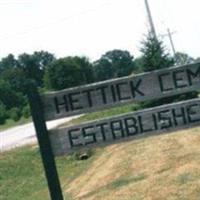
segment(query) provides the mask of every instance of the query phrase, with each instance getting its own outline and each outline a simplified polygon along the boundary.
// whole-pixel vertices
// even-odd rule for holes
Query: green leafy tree
[[[35,80],[38,86],[43,86],[43,79],[45,68],[46,66],[55,60],[55,58],[53,54],[43,51],[39,51],[41,52],[34,52],[34,53],[30,55],[25,53],[20,55],[18,58],[18,64],[19,68],[23,71],[25,79],[31,79]]]
[[[17,60],[11,53],[6,57],[2,58],[0,62],[0,90],[1,96],[0,94],[1,108],[1,117],[3,112],[4,111],[8,114],[6,116],[18,121],[22,114],[21,110],[24,110],[23,114],[27,116],[29,115],[28,110],[29,109],[25,109],[27,105],[27,98],[25,94],[26,92],[26,85],[27,79],[34,79],[39,87],[43,87],[43,79],[45,67],[52,62],[55,58],[52,54],[45,51],[39,51],[32,54],[24,54],[20,55]],[[3,116],[2,119],[3,121]]]
[[[74,60],[77,65],[80,66],[80,71],[82,75],[82,79],[84,80],[84,83],[89,83],[94,82],[94,77],[92,64],[91,64],[88,59],[89,58],[76,56],[72,58],[74,59]]]
[[[15,92],[20,92],[24,91],[24,88],[23,87],[25,79],[23,71],[17,67],[18,68],[10,68],[5,70],[0,74],[0,78],[1,80],[5,80],[7,83],[8,81],[13,90],[17,91]]]
[[[6,107],[6,109],[11,109],[13,107],[17,107],[21,108],[25,105],[26,101],[25,97],[24,96],[21,92],[17,92],[14,90],[12,88],[9,82],[8,82],[4,80],[0,80],[0,100]]]
[[[45,87],[48,89],[62,89],[80,85],[89,83],[93,81],[93,75],[92,66],[87,58],[75,56],[76,57],[67,57],[56,60],[46,67],[44,78]]]
[[[195,61],[195,59],[188,55],[188,54],[180,52],[177,52],[175,55],[175,60],[177,65],[182,65],[191,63]]]
[[[15,68],[17,67],[18,63],[13,54],[9,54],[8,56],[1,59],[0,64],[0,72],[2,72],[8,69]]]
[[[113,50],[105,53],[100,59],[95,62],[94,61],[94,66],[95,76],[96,80],[100,81],[112,78],[120,77],[130,75],[133,71],[135,67],[133,60],[133,58],[128,51],[118,50]]]

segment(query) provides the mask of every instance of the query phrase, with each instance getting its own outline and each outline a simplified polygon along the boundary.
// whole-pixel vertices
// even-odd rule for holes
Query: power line
[[[104,4],[103,4],[97,7],[81,11],[81,12],[65,17],[62,18],[51,22],[50,23],[39,26],[36,26],[26,31],[15,33],[11,35],[3,36],[0,35],[0,40],[8,39],[12,37],[22,36],[30,33],[33,31],[41,30],[42,29],[46,28],[50,26],[57,25],[60,23],[63,23],[78,16],[85,15],[92,12],[99,10],[99,9],[109,5],[111,5],[111,3],[109,2]]]

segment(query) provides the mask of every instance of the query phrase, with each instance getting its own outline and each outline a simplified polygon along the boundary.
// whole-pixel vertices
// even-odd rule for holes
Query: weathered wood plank
[[[192,64],[176,67],[155,71],[149,73],[145,73],[132,76],[120,78],[83,86],[68,89],[56,92],[51,92],[46,94],[42,96],[42,100],[44,109],[45,120],[50,120],[64,117],[79,114],[98,110],[104,108],[118,105],[123,104],[130,102],[138,102],[166,97],[191,91],[197,91],[200,87],[200,63],[195,63],[197,64]]]
[[[117,141],[134,139],[133,135],[134,136],[140,134],[156,132],[163,132],[170,131],[176,129],[193,126],[199,124],[200,124],[200,98],[197,99],[189,100],[148,109],[143,110],[113,117],[81,124],[76,126],[59,128],[55,130],[51,130],[49,133],[52,146],[55,155],[60,155],[72,152],[78,149],[101,145],[106,145],[114,143]]]

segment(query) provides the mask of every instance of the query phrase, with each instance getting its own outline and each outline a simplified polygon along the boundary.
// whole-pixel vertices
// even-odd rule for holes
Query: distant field
[[[184,130],[166,134],[154,135],[147,137],[143,135],[137,136],[134,140],[117,144],[94,150],[92,157],[84,161],[77,161],[74,155],[61,157],[57,158],[56,160],[61,181],[65,197],[71,200],[196,200],[200,199],[200,127],[198,127]],[[32,147],[20,148],[10,152],[0,154],[0,199],[5,200],[48,200],[49,197],[37,145]]]

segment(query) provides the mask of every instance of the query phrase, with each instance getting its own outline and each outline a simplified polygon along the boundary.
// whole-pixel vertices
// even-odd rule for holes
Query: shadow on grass
[[[88,193],[88,194],[82,196],[80,199],[89,197],[101,191],[110,190],[114,190],[130,184],[135,182],[135,183],[143,180],[147,178],[148,177],[144,174],[142,174],[129,178],[124,178],[126,177],[119,178],[116,180],[104,186],[100,187],[97,189],[93,191]]]

